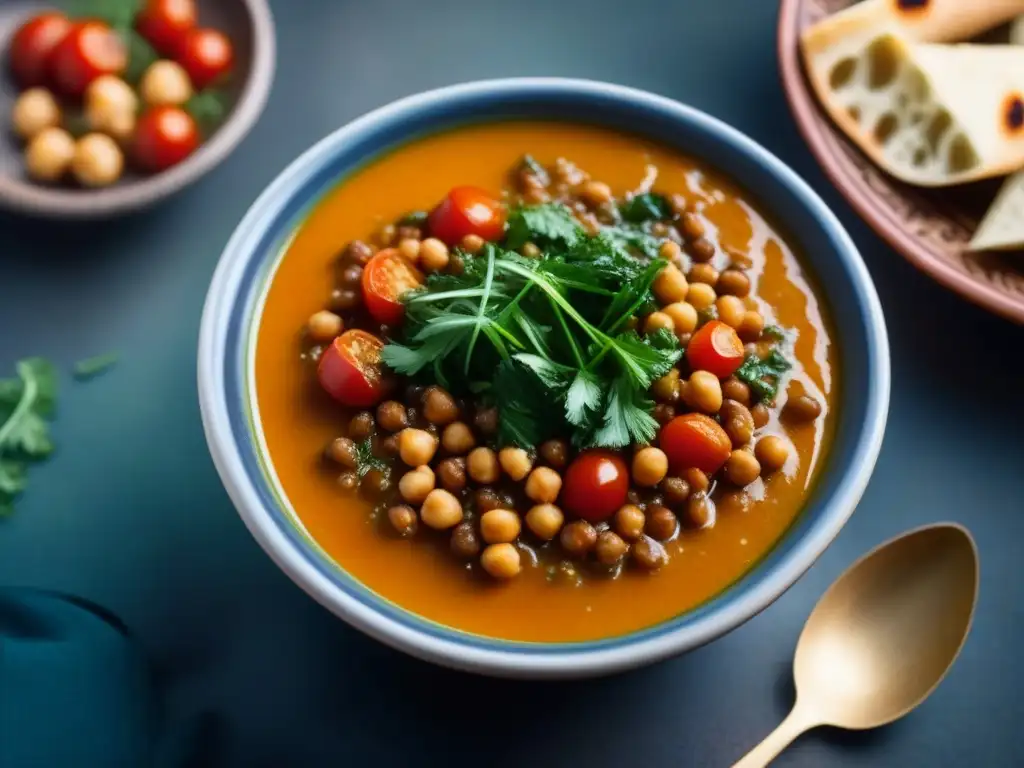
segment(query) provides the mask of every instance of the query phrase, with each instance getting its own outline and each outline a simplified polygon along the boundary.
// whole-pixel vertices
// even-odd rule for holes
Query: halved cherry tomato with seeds
[[[731,440],[723,428],[713,419],[703,414],[690,413],[674,418],[664,426],[659,436],[659,445],[668,457],[671,469],[676,472],[695,467],[709,474],[713,474],[723,466],[728,458],[732,449]]]
[[[495,241],[502,238],[505,228],[506,210],[501,204],[484,190],[471,186],[460,186],[452,189],[445,198],[431,213],[428,220],[430,234],[451,246],[458,245],[466,235],[476,235],[487,241]]]
[[[722,379],[729,377],[742,365],[745,356],[743,344],[735,330],[727,324],[717,320],[712,320],[703,325],[693,336],[686,348],[686,356],[692,370],[705,370]]]
[[[51,75],[55,88],[66,96],[77,98],[82,96],[90,83],[103,75],[119,75],[126,69],[128,61],[127,49],[121,37],[105,23],[96,21],[87,21],[75,25],[54,49],[49,62]]]
[[[136,29],[156,50],[167,56],[174,56],[181,48],[187,34],[195,27],[197,19],[195,0],[148,0],[134,21]]]
[[[318,376],[320,384],[329,395],[343,404],[354,407],[367,407],[378,403],[384,396],[380,358],[383,342],[377,337],[365,331],[354,329],[345,332],[334,340],[323,352],[318,367]]]
[[[72,29],[72,22],[62,14],[53,12],[41,14],[32,18],[23,24],[12,37],[9,49],[10,63],[13,74],[20,87],[27,88],[46,85],[49,75],[49,61],[54,50]]]
[[[404,307],[401,301],[402,295],[420,286],[424,279],[422,273],[400,255],[396,249],[388,248],[380,251],[366,264],[362,276],[362,287],[365,306],[374,319],[383,324],[392,325],[399,324],[404,317]]]
[[[575,515],[590,522],[598,522],[608,519],[625,503],[629,487],[629,471],[623,459],[610,451],[590,450],[582,453],[570,464],[565,473],[562,495],[562,503],[564,508]]]

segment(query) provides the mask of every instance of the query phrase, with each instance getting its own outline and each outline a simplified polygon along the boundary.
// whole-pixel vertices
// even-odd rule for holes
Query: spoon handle
[[[795,707],[776,729],[739,761],[732,768],[764,768],[773,760],[798,736],[817,724],[810,721],[798,707]]]

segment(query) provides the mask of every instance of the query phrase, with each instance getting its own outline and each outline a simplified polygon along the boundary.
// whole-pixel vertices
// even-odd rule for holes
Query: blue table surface
[[[114,349],[124,356],[114,371],[87,384],[67,384],[55,430],[60,453],[36,471],[14,517],[0,524],[0,583],[63,589],[94,600],[118,613],[139,636],[162,672],[171,720],[205,713],[218,725],[205,764],[218,766],[451,765],[727,766],[772,729],[792,703],[790,659],[804,619],[828,584],[863,551],[904,529],[938,520],[959,520],[974,532],[982,557],[982,585],[974,629],[958,663],[933,697],[903,722],[866,734],[821,730],[800,740],[777,761],[780,766],[1022,765],[1024,585],[1018,566],[1024,533],[1019,429],[1024,423],[1022,329],[986,314],[929,281],[874,236],[827,183],[797,133],[780,89],[775,54],[776,3],[765,0],[456,2],[277,0],[279,71],[265,116],[237,152],[206,179],[156,210],[109,223],[53,225],[0,215],[0,363],[5,370],[19,357],[41,353],[63,363]],[[704,109],[747,132],[792,165],[838,212],[861,249],[881,295],[892,343],[893,388],[888,433],[875,475],[856,514],[811,571],[774,605],[735,632],[695,652],[641,671],[595,681],[545,684],[488,680],[415,662],[364,637],[319,607],[277,570],[244,529],[215,473],[203,437],[196,398],[195,355],[201,303],[222,247],[255,195],[297,154],[321,136],[375,106],[424,89],[471,79],[513,75],[563,75],[608,80],[648,89]]]

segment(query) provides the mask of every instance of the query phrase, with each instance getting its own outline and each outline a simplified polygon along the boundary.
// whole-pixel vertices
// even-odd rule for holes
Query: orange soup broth
[[[471,633],[521,641],[565,642],[605,638],[652,626],[694,608],[727,588],[768,552],[797,517],[823,461],[835,422],[828,406],[835,397],[836,359],[824,314],[799,263],[780,236],[733,184],[691,159],[644,139],[596,127],[546,122],[513,122],[472,126],[422,139],[376,160],[327,193],[297,230],[272,280],[258,332],[255,365],[257,402],[273,469],[307,532],[348,573],[388,600],[436,622]],[[587,578],[580,587],[548,582],[544,567],[526,567],[516,579],[500,584],[472,575],[443,546],[424,542],[424,531],[410,541],[386,536],[370,517],[370,506],[340,489],[320,459],[326,442],[342,433],[348,415],[319,391],[313,369],[300,361],[300,333],[306,319],[325,304],[333,284],[333,261],[346,242],[364,238],[409,210],[429,210],[453,185],[473,184],[496,193],[508,186],[509,172],[526,151],[547,166],[563,155],[622,195],[656,171],[655,190],[682,193],[698,206],[708,226],[708,235],[724,252],[748,255],[756,299],[767,320],[797,330],[793,384],[826,404],[826,417],[787,432],[796,450],[783,472],[719,499],[715,526],[697,532],[686,531],[666,545],[671,562],[653,575],[627,566],[618,579]],[[730,258],[719,253],[715,266],[722,269]],[[774,418],[767,431],[780,429]]]

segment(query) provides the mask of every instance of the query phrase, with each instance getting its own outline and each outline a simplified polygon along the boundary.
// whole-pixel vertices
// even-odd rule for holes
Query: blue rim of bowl
[[[371,112],[324,138],[293,162],[258,198],[233,234],[215,272],[204,308],[199,341],[198,384],[204,428],[213,459],[224,485],[249,530],[274,561],[309,594],[340,617],[380,641],[425,660],[466,670],[506,676],[573,677],[608,673],[656,661],[709,642],[765,609],[798,579],[833,540],[860,500],[880,451],[888,410],[890,379],[888,342],[881,307],[866,267],[842,225],[809,186],[772,154],[733,128],[697,110],[644,91],[593,81],[555,78],[513,78],[456,85],[408,97]],[[693,610],[648,629],[593,642],[537,643],[510,641],[471,634],[432,622],[378,596],[332,562],[283,508],[282,492],[275,488],[251,393],[253,340],[266,290],[287,244],[310,207],[348,175],[375,158],[418,137],[465,124],[525,117],[608,124],[674,146],[691,155],[719,155],[709,162],[748,190],[774,187],[786,199],[781,203],[751,195],[778,220],[787,220],[773,209],[790,206],[789,219],[801,218],[827,248],[845,277],[845,291],[823,285],[834,315],[854,313],[863,327],[859,341],[842,338],[845,364],[860,371],[859,392],[845,396],[856,411],[849,419],[840,414],[834,456],[841,442],[849,456],[845,473],[827,465],[803,513],[771,552],[727,590]],[[806,251],[800,231],[790,233]]]

